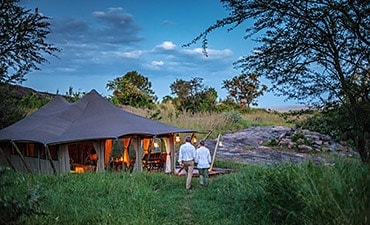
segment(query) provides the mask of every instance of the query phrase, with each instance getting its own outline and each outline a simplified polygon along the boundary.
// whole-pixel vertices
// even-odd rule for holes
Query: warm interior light
[[[178,133],[175,137],[175,143],[178,144],[179,144],[181,140],[179,135]]]
[[[76,166],[75,169],[76,172],[79,173],[84,173],[84,168],[79,166]]]
[[[197,142],[196,136],[193,136],[192,142],[195,143]]]
[[[161,140],[158,138],[154,138],[153,146],[153,150],[156,152],[161,151],[160,148],[160,144]]]

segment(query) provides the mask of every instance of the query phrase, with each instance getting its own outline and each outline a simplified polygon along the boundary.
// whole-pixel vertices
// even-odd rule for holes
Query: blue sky
[[[202,31],[217,20],[223,17],[228,13],[217,0],[104,0],[22,0],[21,4],[30,10],[38,7],[39,12],[51,18],[51,28],[53,33],[48,36],[48,42],[57,46],[63,50],[58,54],[59,59],[48,57],[49,63],[41,65],[41,71],[34,71],[26,76],[27,81],[22,85],[41,91],[65,93],[70,86],[75,91],[87,92],[94,89],[104,96],[112,95],[106,88],[107,82],[121,76],[130,71],[136,71],[150,80],[154,91],[160,100],[171,92],[169,86],[178,79],[189,80],[194,77],[201,77],[206,87],[215,87],[220,98],[224,99],[228,93],[222,87],[222,81],[240,74],[238,70],[234,69],[232,63],[242,56],[250,53],[256,44],[252,41],[243,39],[245,26],[229,32],[225,29],[217,30],[209,36],[209,57],[202,55],[201,42],[186,48],[181,45],[188,43]],[[258,99],[259,107],[266,107],[288,105],[292,104],[272,95],[272,93],[267,93]]]

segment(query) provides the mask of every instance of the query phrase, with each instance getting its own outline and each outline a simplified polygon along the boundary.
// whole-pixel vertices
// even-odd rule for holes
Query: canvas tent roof
[[[73,142],[77,141],[116,138],[128,135],[140,135],[157,136],[173,133],[190,133],[198,131],[184,129],[162,123],[127,112],[113,105],[94,90],[93,90],[76,102],[72,103],[67,102],[62,96],[58,96],[50,102],[39,109],[30,115],[10,126],[0,130],[0,141],[26,141],[39,142],[45,144],[55,144]]]

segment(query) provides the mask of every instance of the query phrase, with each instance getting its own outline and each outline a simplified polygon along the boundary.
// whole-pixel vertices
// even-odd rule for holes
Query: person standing
[[[201,186],[208,186],[209,170],[211,161],[211,157],[209,149],[206,147],[205,146],[205,141],[203,140],[201,140],[199,144],[201,146],[197,149],[196,154],[195,161],[198,165],[197,166],[199,173],[199,181]]]
[[[192,137],[188,136],[185,139],[185,143],[180,146],[179,151],[179,157],[178,161],[182,168],[184,168],[187,174],[186,183],[186,189],[191,189],[192,185],[191,184],[193,173],[194,165],[194,161],[196,153],[195,148],[191,143],[191,138]]]

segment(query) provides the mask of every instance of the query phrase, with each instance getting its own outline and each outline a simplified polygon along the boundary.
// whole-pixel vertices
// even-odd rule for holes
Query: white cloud
[[[233,54],[233,53],[230,49],[218,50],[217,50],[212,49],[208,50],[208,55],[210,56],[214,56],[212,55],[217,56],[219,55],[224,56],[229,56]]]
[[[184,53],[190,55],[199,55],[203,54],[202,49],[203,48],[196,48],[194,49],[188,49],[184,50]]]
[[[76,68],[68,67],[64,67],[66,68],[60,68],[59,67],[60,71],[65,72],[75,72],[76,70]]]
[[[208,57],[204,57],[209,59],[223,57],[231,56],[234,53],[229,49],[219,50],[211,49],[207,49],[207,51]],[[195,49],[185,50],[184,49],[184,53],[190,55],[200,55],[205,56],[204,52],[202,48],[193,48]]]
[[[144,52],[145,51],[139,50],[135,50],[137,51],[123,52],[116,52],[116,55],[120,57],[127,58],[131,58],[136,59],[140,57]]]
[[[142,65],[146,68],[150,70],[160,70],[164,64],[164,62],[160,60],[161,61],[154,60],[149,63]]]
[[[156,46],[156,47],[161,48],[163,48],[165,50],[173,50],[177,47],[176,46],[173,42],[169,41],[165,41],[161,44]]]
[[[160,66],[164,65],[164,62],[162,61],[153,61],[152,60],[151,65],[156,66]]]

